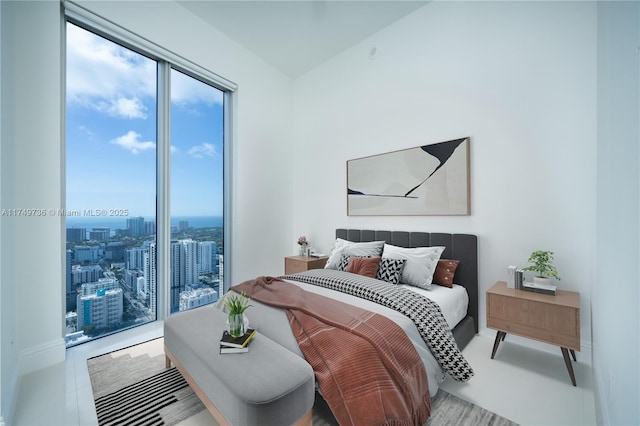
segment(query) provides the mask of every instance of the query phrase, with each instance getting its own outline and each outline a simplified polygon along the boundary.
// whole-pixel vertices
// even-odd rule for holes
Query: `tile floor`
[[[445,390],[523,425],[596,425],[591,366],[582,362],[574,364],[577,387],[571,385],[560,351],[556,354],[540,351],[509,342],[509,336],[501,345],[495,359],[489,359],[494,339],[490,337],[480,335],[475,337],[463,352],[476,372],[475,377],[468,383],[458,383],[448,378],[441,386]],[[23,376],[13,423],[17,426],[74,425],[97,425],[90,381],[86,364],[88,358],[162,336],[162,324],[158,322],[139,327],[116,335],[110,336],[68,349],[66,362]],[[199,416],[195,416],[184,423],[191,425],[209,425],[212,419],[206,412]]]

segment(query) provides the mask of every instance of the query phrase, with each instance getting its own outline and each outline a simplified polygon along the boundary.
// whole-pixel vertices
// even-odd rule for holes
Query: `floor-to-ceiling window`
[[[64,214],[66,218],[66,316],[68,346],[165,317],[171,313],[215,302],[223,289],[224,219],[225,114],[225,91],[194,72],[124,43],[118,43],[72,22],[66,22],[66,198]],[[159,269],[159,259],[165,260]]]
[[[223,177],[223,153],[224,147],[223,92],[182,72],[172,69],[170,74],[171,86],[171,181],[171,199],[170,296],[170,312],[189,309],[217,300],[220,289],[220,259],[222,255]]]

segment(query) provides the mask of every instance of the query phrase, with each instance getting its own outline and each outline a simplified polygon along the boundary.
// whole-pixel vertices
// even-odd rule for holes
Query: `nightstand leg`
[[[506,333],[501,331],[498,331],[495,338],[491,359],[494,359],[495,354],[499,346],[500,342],[504,340]]]
[[[571,361],[569,357],[569,350],[566,348],[562,347],[561,349],[565,362],[568,371],[570,376],[571,381],[574,387],[575,385],[576,387],[576,382],[574,372]]]
[[[577,362],[577,360],[575,352],[572,348],[570,351],[570,352],[572,356],[574,362]]]

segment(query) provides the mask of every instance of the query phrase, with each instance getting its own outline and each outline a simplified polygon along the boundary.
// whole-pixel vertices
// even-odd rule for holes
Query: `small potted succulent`
[[[528,261],[531,265],[523,269],[525,270],[538,273],[533,278],[535,284],[539,284],[550,285],[550,277],[560,280],[556,269],[553,265],[553,251],[535,250],[529,257]]]
[[[227,321],[229,334],[233,337],[238,337],[243,336],[248,325],[248,320],[244,314],[245,310],[252,306],[250,304],[250,299],[243,293],[240,294],[230,291],[225,295],[224,304],[228,312],[228,317]]]

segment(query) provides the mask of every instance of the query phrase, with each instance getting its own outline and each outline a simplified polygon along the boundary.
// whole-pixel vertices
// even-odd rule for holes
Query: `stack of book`
[[[243,336],[237,337],[233,337],[225,330],[220,341],[220,354],[235,353],[243,353],[249,351],[249,343],[256,333],[255,329],[248,328]]]
[[[513,288],[522,290],[524,282],[524,270],[517,267],[518,266],[511,265],[508,267],[507,282],[507,288]]]

